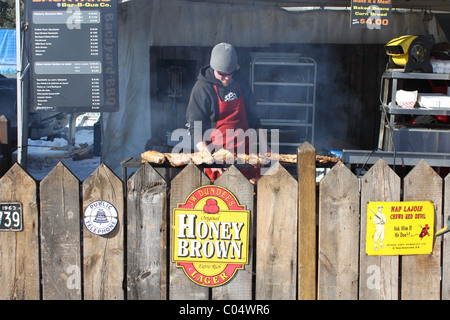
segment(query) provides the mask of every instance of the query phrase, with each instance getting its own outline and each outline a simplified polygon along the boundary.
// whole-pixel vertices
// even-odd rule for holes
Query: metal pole
[[[17,142],[17,161],[20,165],[22,162],[22,120],[23,122],[22,113],[23,106],[22,101],[22,68],[21,45],[21,27],[20,4],[20,0],[16,0],[15,5],[16,13],[15,11],[16,21],[16,56],[17,72],[16,76],[17,86]]]
[[[26,169],[26,165],[27,142],[28,138],[27,133],[28,126],[24,119],[23,91],[23,83],[22,64],[23,60],[22,53],[22,45],[21,22],[20,4],[20,0],[15,0],[16,18],[16,46],[17,80],[16,78],[17,84],[17,162],[21,165]]]

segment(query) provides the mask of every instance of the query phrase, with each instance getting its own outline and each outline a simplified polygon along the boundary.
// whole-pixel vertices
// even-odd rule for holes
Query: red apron
[[[212,143],[217,147],[216,150],[223,148],[235,153],[235,150],[239,150],[239,147],[244,144],[245,152],[248,153],[250,140],[246,139],[242,139],[243,135],[249,128],[244,105],[244,100],[238,84],[240,97],[236,99],[228,101],[222,101],[219,95],[217,86],[215,84],[214,86],[219,102],[219,118],[215,128],[211,136]],[[255,178],[254,169],[252,168],[244,168],[240,171],[248,178]],[[215,180],[221,175],[216,172],[212,172],[211,168],[205,168],[205,172],[210,179]],[[238,134],[227,135],[227,129],[233,132],[238,133],[237,129],[242,129],[242,135],[240,138]]]

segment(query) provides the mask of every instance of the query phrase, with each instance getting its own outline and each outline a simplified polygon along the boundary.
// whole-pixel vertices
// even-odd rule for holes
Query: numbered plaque
[[[0,203],[0,231],[23,231],[23,220],[22,203]]]

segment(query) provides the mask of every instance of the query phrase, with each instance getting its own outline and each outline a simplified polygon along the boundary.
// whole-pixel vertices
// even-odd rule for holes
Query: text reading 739
[[[22,231],[23,227],[22,218],[22,207],[21,203],[0,203],[0,231]]]

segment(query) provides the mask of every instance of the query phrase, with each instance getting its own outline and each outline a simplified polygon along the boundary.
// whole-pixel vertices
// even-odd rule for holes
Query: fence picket
[[[79,180],[60,162],[53,169],[40,183],[40,196],[41,246],[43,300],[81,300],[81,266],[80,213],[80,187]]]
[[[299,221],[298,242],[303,245],[298,246],[298,298],[301,300],[312,300],[316,299],[317,288],[316,287],[316,230],[316,179],[315,175],[316,171],[316,150],[311,144],[305,142],[297,149],[298,163],[298,199],[299,203],[298,206],[299,214],[298,212]]]
[[[297,211],[298,183],[284,167],[277,163],[258,181],[257,192],[257,203],[256,234],[257,238],[256,255],[256,282],[255,295],[257,300],[272,299],[292,300],[296,298],[297,264]]]
[[[177,204],[184,203],[191,192],[202,186],[210,184],[210,181],[204,173],[194,164],[190,163],[171,181],[170,202],[170,209],[169,214],[171,226],[173,209],[177,207]],[[198,285],[194,283],[186,276],[181,268],[177,268],[173,262],[172,264],[172,253],[170,249],[170,260],[169,277],[170,281],[169,286],[169,299],[174,300],[184,299],[191,300],[204,300],[209,299],[209,289]],[[172,238],[172,227],[170,228],[170,242]]]
[[[253,241],[254,231],[253,233],[254,217],[254,185],[248,181],[246,177],[234,166],[231,166],[216,180],[214,184],[226,188],[232,192],[238,200],[240,204],[246,206],[246,210],[250,210],[250,219],[249,250],[249,254],[248,258],[249,264],[245,266],[245,270],[239,270],[234,278],[225,286],[216,287],[212,289],[212,299],[217,300],[251,300],[252,298],[253,258],[253,250],[254,246]]]
[[[83,198],[83,212],[89,204],[95,201],[107,201],[115,207],[118,213],[118,223],[114,230],[110,233],[105,235],[94,235],[83,225],[84,288],[84,296],[86,300],[119,300],[124,299],[123,283],[124,279],[124,210],[123,187],[122,182],[106,165],[102,164],[83,182],[82,188]]]
[[[428,255],[422,255],[402,256],[402,266],[401,299],[406,300],[419,300],[440,299],[440,279],[441,241],[440,237],[435,240],[432,254]],[[422,159],[404,179],[404,201],[432,201],[435,208],[435,226],[440,226],[442,222],[442,178]]]
[[[371,201],[400,201],[400,186],[401,180],[383,159],[379,159],[361,179],[361,227],[360,250],[360,281],[359,298],[363,300],[394,300],[398,299],[399,256],[368,256],[366,253],[366,235],[367,213],[367,203]]]
[[[127,299],[134,300],[157,300],[166,298],[166,269],[167,265],[166,258],[167,241],[166,236],[167,228],[166,224],[167,218],[167,183],[150,164],[145,164],[128,180],[127,196]]]
[[[39,266],[38,225],[38,213],[37,190],[36,182],[16,163],[5,174],[0,180],[0,201],[5,202],[19,202],[22,204],[23,216],[23,231],[15,232],[7,231],[0,232],[0,300],[31,300],[40,299]]]
[[[319,215],[319,245],[318,278],[318,299],[325,300],[357,300],[358,284],[359,226],[359,181],[348,168],[341,163],[337,163],[333,168],[320,182]]]

